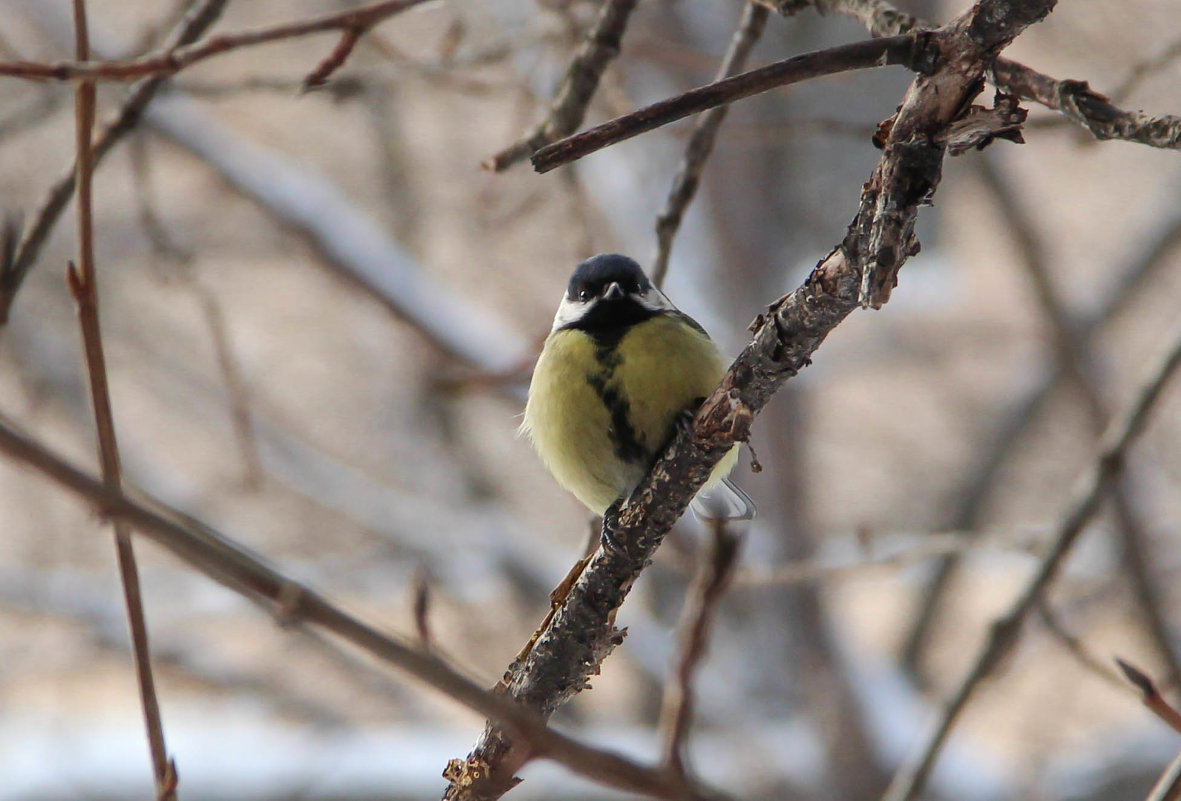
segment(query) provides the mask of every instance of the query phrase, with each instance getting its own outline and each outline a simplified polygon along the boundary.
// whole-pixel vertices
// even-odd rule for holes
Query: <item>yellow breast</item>
[[[676,417],[715,389],[728,366],[710,339],[671,315],[660,315],[631,327],[615,348],[600,347],[583,331],[571,329],[552,332],[535,368],[522,428],[557,481],[595,513],[601,514],[615,501],[631,492],[672,433]],[[714,474],[719,478],[728,472],[728,465]]]

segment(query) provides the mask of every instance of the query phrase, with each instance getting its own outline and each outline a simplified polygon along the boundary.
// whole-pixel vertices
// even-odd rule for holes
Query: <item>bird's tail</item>
[[[702,488],[690,503],[690,508],[698,519],[707,522],[718,519],[744,521],[754,520],[758,510],[748,495],[728,478],[722,478],[718,483]]]

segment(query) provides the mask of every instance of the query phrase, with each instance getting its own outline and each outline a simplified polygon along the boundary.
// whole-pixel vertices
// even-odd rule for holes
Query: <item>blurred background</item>
[[[598,251],[624,252],[651,264],[654,229],[693,122],[680,122],[539,177],[525,163],[498,175],[479,165],[537,122],[600,4],[571,0],[438,3],[391,19],[367,36],[328,88],[300,95],[300,81],[335,45],[333,34],[240,50],[184,70],[95,174],[96,241],[102,318],[126,482],[202,519],[368,620],[409,636],[416,575],[430,582],[432,634],[444,654],[490,687],[547,611],[547,594],[581,552],[590,521],[515,435],[530,367],[574,263]],[[873,799],[921,738],[941,700],[957,685],[987,630],[1033,569],[1109,416],[1125,408],[1175,329],[1181,297],[1181,168],[1176,153],[1093,138],[1034,106],[1023,145],[1003,143],[947,161],[934,207],[921,213],[922,254],[906,264],[889,305],[848,318],[757,421],[752,441],[764,471],[736,475],[759,506],[699,678],[692,765],[704,780],[747,799]],[[973,699],[938,764],[930,799],[1141,799],[1179,744],[1111,670],[1117,654],[1168,685],[1177,681],[1181,495],[1181,387],[1171,388],[1132,455],[1116,502],[1089,528],[1012,657]],[[474,714],[358,654],[308,633],[280,629],[268,615],[151,545],[138,545],[166,732],[184,799],[437,799],[446,760],[467,754],[483,725]],[[0,800],[150,798],[152,785],[109,530],[82,504],[16,464],[0,463]],[[735,354],[752,317],[799,282],[843,236],[879,154],[868,141],[876,124],[893,113],[911,77],[897,68],[810,82],[734,105],[673,251],[666,292]],[[70,214],[55,229],[0,332],[0,410],[79,465],[98,472],[77,324],[62,274],[76,246]],[[630,634],[587,691],[553,719],[564,730],[646,760],[659,758],[655,722],[701,533],[683,520],[619,613]],[[1134,0],[1119,4],[1066,3],[1019,39],[1007,55],[1055,77],[1085,80],[1122,107],[1177,114],[1181,68],[1174,1]],[[739,0],[644,0],[588,114],[588,125],[711,80],[743,9]],[[73,94],[70,85],[0,80],[0,206],[31,221],[46,191],[73,163]],[[152,50],[183,12],[184,2],[89,0],[93,48],[107,58]],[[72,50],[67,0],[0,0],[2,58],[63,61]],[[855,21],[808,12],[770,19],[751,66],[866,36]],[[349,7],[333,0],[231,0],[214,33],[277,24]],[[618,798],[551,765],[529,765],[514,799]],[[968,3],[902,2],[903,10],[942,23]],[[127,87],[100,85],[100,120],[118,109]]]

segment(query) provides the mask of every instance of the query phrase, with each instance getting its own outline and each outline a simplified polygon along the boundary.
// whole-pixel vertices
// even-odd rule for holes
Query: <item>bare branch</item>
[[[915,79],[886,136],[881,162],[863,189],[860,207],[843,242],[820,262],[801,288],[771,304],[752,326],[753,339],[731,367],[718,389],[703,404],[690,428],[680,431],[616,516],[603,522],[620,548],[596,551],[531,649],[505,673],[505,691],[510,697],[546,716],[580,690],[623,636],[613,625],[616,611],[663,539],[722,456],[748,436],[752,420],[784,382],[804,368],[828,334],[861,304],[861,275],[883,265],[888,280],[916,249],[912,230],[920,205],[929,201],[940,180],[944,148],[935,142],[936,134],[966,111],[981,85],[985,60],[1049,10],[1053,1],[1018,6],[997,0],[985,0],[941,30],[924,35],[925,51],[942,54],[935,73]],[[470,756],[483,771],[477,784],[449,787],[446,798],[483,801],[498,797],[516,784],[515,773],[528,757],[528,749],[492,722]],[[892,47],[912,54],[912,38],[856,44],[854,52],[889,56]]]
[[[1022,439],[1022,434],[1037,416],[1054,392],[1067,378],[1066,368],[1058,366],[1023,398],[1018,400],[992,435],[986,438],[982,456],[956,502],[949,524],[954,530],[975,531],[990,488],[1007,455]],[[1114,288],[1107,296],[1103,307],[1081,326],[1081,334],[1089,346],[1103,326],[1123,312],[1139,288],[1149,283],[1168,262],[1167,256],[1181,243],[1181,215],[1175,215],[1144,247],[1140,247]],[[924,651],[943,596],[950,585],[958,566],[957,552],[950,552],[941,561],[925,591],[919,614],[907,636],[903,650],[902,661],[912,672],[916,671]]]
[[[20,61],[0,62],[0,75],[33,79],[56,80],[128,81],[146,77],[169,76],[195,63],[236,49],[329,31],[365,31],[382,21],[415,6],[432,0],[384,0],[359,8],[302,21],[214,37],[204,42],[146,55],[135,59],[98,62],[79,61],[51,64]],[[340,64],[323,64],[310,78],[328,68],[323,78]]]
[[[78,188],[77,219],[79,250],[78,265],[69,264],[68,283],[77,306],[98,437],[98,448],[104,484],[114,492],[121,492],[121,470],[100,327],[93,239],[92,190],[93,160],[91,141],[96,106],[95,83],[83,80],[76,87],[75,119],[77,184]],[[114,521],[117,558],[131,636],[134,662],[153,766],[158,801],[172,801],[176,798],[177,778],[174,761],[168,757],[155,684],[139,575],[129,530],[122,521]],[[73,0],[76,57],[82,62],[89,57],[89,39],[85,0]]]
[[[1181,149],[1181,116],[1163,115],[1155,116],[1139,111],[1133,112],[1125,111],[1111,104],[1106,97],[1091,90],[1087,82],[1067,79],[1057,80],[1004,59],[998,59],[994,67],[992,79],[998,86],[1058,112],[1089,131],[1098,140],[1120,139],[1165,149]]]
[[[572,133],[581,125],[605,68],[619,54],[623,35],[637,0],[605,0],[598,19],[570,64],[545,119],[519,141],[484,161],[485,168],[499,172],[529,157],[540,148]]]
[[[1068,119],[1090,131],[1097,139],[1123,139],[1159,148],[1178,149],[1181,145],[1181,116],[1154,116],[1139,112],[1127,112],[1111,104],[1108,99],[1094,92],[1082,81],[1058,80],[1007,59],[997,57],[989,78],[1001,90],[1038,103],[1062,114]],[[899,11],[886,0],[758,0],[779,13],[790,15],[811,6],[821,13],[834,13],[858,19],[874,36],[890,36],[931,28],[929,23]],[[1160,58],[1166,61],[1174,56],[1176,45]]]
[[[975,690],[1012,649],[1018,640],[1023,622],[1041,595],[1054,578],[1061,563],[1115,484],[1121,472],[1127,451],[1145,425],[1155,402],[1181,363],[1181,334],[1171,342],[1169,350],[1140,391],[1128,411],[1109,426],[1103,438],[1103,445],[1092,467],[1082,481],[1056,532],[1053,546],[1006,613],[995,620],[969,671],[941,712],[937,723],[927,740],[910,761],[900,769],[883,797],[883,801],[909,801],[919,794],[949,732]]]
[[[680,775],[686,774],[684,752],[693,714],[692,678],[708,646],[708,634],[719,602],[727,586],[738,555],[740,537],[727,529],[725,520],[715,520],[713,524],[713,534],[709,556],[702,559],[701,569],[695,578],[684,607],[679,627],[680,652],[673,678],[666,687],[660,717],[665,739],[665,764]]]
[[[544,173],[601,149],[702,111],[717,107],[779,87],[827,75],[888,65],[902,65],[920,71],[931,69],[933,53],[924,41],[912,36],[902,36],[854,43],[796,56],[710,84],[658,102],[580,133],[541,148],[531,158],[536,172]]]
[[[220,533],[157,501],[138,502],[79,470],[24,434],[0,415],[0,450],[12,459],[33,468],[96,507],[102,514],[125,521],[139,532],[221,584],[269,608],[284,625],[318,627],[404,671],[474,711],[505,724],[527,747],[530,758],[548,758],[610,787],[660,798],[699,801],[723,801],[723,796],[690,783],[662,768],[646,767],[613,753],[591,748],[547,727],[538,715],[502,695],[486,691],[439,658],[395,639],[338,608],[314,591],[288,577]]]
[[[657,218],[656,227],[658,250],[649,273],[654,284],[663,286],[673,243],[685,211],[695,196],[702,170],[712,151],[716,135],[729,110],[727,104],[712,109],[702,115],[696,122],[664,208]],[[754,3],[747,3],[728,50],[717,72],[715,82],[735,75],[743,69],[751,52],[763,33],[768,16],[766,9]]]
[[[0,327],[7,323],[15,296],[74,192],[76,175],[72,165],[55,184],[43,200],[12,259],[0,263]],[[92,158],[95,168],[115,144],[138,124],[144,110],[166,79],[162,77],[152,77],[135,84],[116,117],[106,126],[92,147]],[[192,7],[168,41],[166,48],[176,48],[195,41],[219,18],[228,0],[206,0]]]

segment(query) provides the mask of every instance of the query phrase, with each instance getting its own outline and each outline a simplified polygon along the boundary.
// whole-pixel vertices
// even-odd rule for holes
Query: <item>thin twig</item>
[[[1067,629],[1043,596],[1039,598],[1036,606],[1040,620],[1051,634],[1085,669],[1108,683],[1122,688],[1127,685],[1110,667],[1106,661],[1095,655],[1082,639]]]
[[[428,652],[432,650],[432,639],[429,622],[429,610],[431,597],[430,590],[430,577],[425,565],[420,565],[414,573],[411,586],[412,592],[412,611],[415,628],[421,648]]]
[[[115,493],[121,489],[121,470],[100,327],[93,239],[92,186],[93,163],[91,137],[95,114],[95,83],[83,80],[76,88],[77,216],[79,251],[77,266],[69,264],[69,285],[77,306],[98,437],[98,448],[104,484]],[[168,756],[152,669],[147,627],[137,566],[129,530],[122,521],[114,521],[115,542],[132,644],[135,667],[153,767],[158,801],[172,801],[176,798],[177,776],[174,763]],[[82,62],[89,57],[89,39],[85,0],[73,0],[76,57]]]
[[[0,327],[7,323],[14,299],[28,272],[35,263],[41,249],[74,193],[76,176],[75,169],[72,165],[51,188],[33,216],[33,222],[26,231],[12,260],[0,267]],[[92,146],[93,163],[96,168],[113,146],[138,124],[144,110],[166,79],[153,76],[134,85],[116,117],[107,125]],[[220,16],[229,0],[205,0],[190,10],[166,44],[166,48],[176,48],[196,41]]]
[[[485,168],[499,172],[529,157],[541,147],[573,133],[580,126],[606,67],[620,53],[621,41],[631,14],[638,0],[605,0],[599,16],[568,68],[544,120],[517,142],[484,161]]]
[[[1043,317],[1051,329],[1056,361],[1060,369],[1077,388],[1097,438],[1102,434],[1105,421],[1110,415],[1100,394],[1094,374],[1093,360],[1087,348],[1084,332],[1070,320],[1054,287],[1045,247],[1028,210],[1024,209],[1019,195],[987,157],[975,162],[986,187],[995,197],[998,211],[1004,216],[1007,228],[1016,237],[1020,252],[1019,262],[1029,276]],[[1161,658],[1167,667],[1170,682],[1181,686],[1181,665],[1171,643],[1169,629],[1163,610],[1165,605],[1149,569],[1147,536],[1133,509],[1128,490],[1121,480],[1113,490],[1112,499],[1124,561],[1144,623]]]
[[[1181,801],[1181,753],[1169,765],[1149,794],[1147,801]]]
[[[716,135],[728,112],[728,104],[710,110],[699,117],[695,124],[665,206],[656,219],[657,253],[649,274],[654,284],[659,287],[663,286],[673,243],[680,226],[685,211],[695,196],[703,168],[712,151]],[[717,72],[715,82],[731,77],[742,71],[752,50],[763,33],[769,13],[767,9],[754,3],[747,3],[726,54]]]
[[[1076,490],[1075,496],[1059,524],[1051,549],[1008,610],[995,620],[969,671],[941,712],[936,725],[923,745],[895,776],[882,801],[909,801],[919,794],[950,731],[975,690],[1012,649],[1018,641],[1022,625],[1037,600],[1055,577],[1059,567],[1081,533],[1094,516],[1121,473],[1127,451],[1146,424],[1153,406],[1181,362],[1181,333],[1172,342],[1168,352],[1155,369],[1126,413],[1109,426],[1103,438],[1103,445],[1091,468]]]
[[[215,293],[203,284],[194,267],[195,256],[189,249],[174,241],[157,213],[150,172],[151,162],[146,151],[146,138],[139,136],[132,141],[131,159],[136,191],[137,216],[155,255],[176,265],[173,273],[183,285],[190,289],[200,305],[211,338],[218,367],[227,392],[230,416],[242,464],[242,480],[244,488],[254,490],[261,487],[265,473],[257,439],[247,383],[231,341],[223,309]]]
[[[42,63],[22,61],[0,61],[0,75],[33,79],[68,81],[84,80],[121,82],[148,77],[166,77],[203,60],[237,49],[330,31],[366,30],[383,21],[410,8],[434,0],[384,0],[346,11],[305,20],[213,37],[200,43],[149,54],[133,59],[92,62],[86,61],[55,63]]]
[[[1004,217],[1005,229],[1012,233],[1018,247],[1018,263],[1027,273],[1043,316],[1051,332],[1057,374],[1070,381],[1078,391],[1097,437],[1102,434],[1104,422],[1109,416],[1097,385],[1088,344],[1093,326],[1081,326],[1070,320],[1053,284],[1042,238],[1034,228],[1032,215],[1023,208],[1020,196],[987,158],[977,160],[976,169],[986,188],[995,197],[997,210]],[[1163,661],[1168,667],[1170,682],[1181,683],[1181,665],[1173,648],[1161,596],[1150,571],[1145,553],[1148,539],[1131,505],[1129,492],[1118,484],[1112,497],[1124,561],[1142,619]],[[932,623],[954,572],[954,564],[951,560],[942,563],[925,598],[904,650],[904,661],[916,674]],[[955,520],[971,530],[978,506],[970,506],[971,518]],[[1000,462],[996,462],[977,476],[990,476]],[[990,452],[998,457],[1006,451],[995,449]]]
[[[694,711],[692,684],[693,677],[708,645],[708,634],[719,602],[726,588],[738,555],[740,537],[727,529],[726,520],[714,520],[710,552],[702,561],[701,568],[694,580],[683,610],[679,631],[680,650],[672,680],[666,686],[660,718],[660,728],[665,738],[664,763],[672,770],[681,775],[686,773],[685,754],[686,742]]]
[[[12,459],[34,469],[95,506],[103,514],[126,523],[222,585],[265,606],[291,626],[307,625],[322,629],[409,674],[474,711],[503,723],[528,746],[528,759],[546,758],[604,785],[657,798],[720,801],[724,797],[662,769],[647,767],[615,754],[586,746],[548,727],[537,714],[498,694],[490,693],[439,658],[407,644],[350,615],[309,588],[293,580],[220,533],[157,501],[138,502],[74,467],[0,416],[0,450]]]
[[[1030,389],[1026,396],[1014,402],[1002,421],[983,441],[977,463],[955,502],[948,524],[952,530],[974,531],[978,529],[989,492],[1007,456],[1023,439],[1023,434],[1039,415],[1055,392],[1067,379],[1066,371],[1055,365],[1040,384]],[[1156,235],[1149,237],[1146,246],[1136,242],[1136,249],[1112,290],[1105,294],[1103,306],[1079,327],[1083,346],[1089,348],[1107,324],[1122,313],[1143,286],[1150,284],[1161,268],[1169,265],[1168,256],[1181,242],[1181,213],[1164,224]],[[916,677],[945,594],[958,570],[958,556],[953,552],[941,560],[922,594],[919,613],[908,632],[900,661]]]
[[[797,56],[706,85],[658,102],[541,148],[531,158],[535,171],[543,173],[609,146],[692,115],[779,87],[827,75],[889,65],[901,65],[920,71],[931,69],[930,52],[916,37],[908,35],[852,43]]]
[[[1145,673],[1123,659],[1115,658],[1116,663],[1128,681],[1132,683],[1138,691],[1145,706],[1170,727],[1175,731],[1181,733],[1181,713],[1164,699],[1152,679]]]

